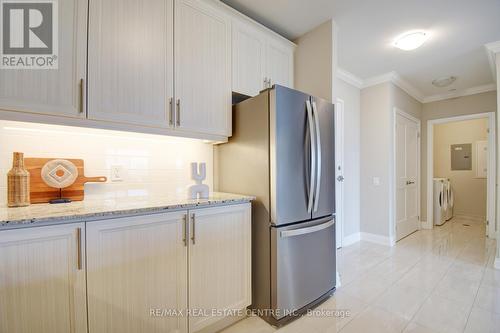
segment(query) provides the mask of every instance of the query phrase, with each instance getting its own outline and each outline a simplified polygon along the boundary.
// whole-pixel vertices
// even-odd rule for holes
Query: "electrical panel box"
[[[451,170],[472,170],[472,144],[455,144],[451,146]]]

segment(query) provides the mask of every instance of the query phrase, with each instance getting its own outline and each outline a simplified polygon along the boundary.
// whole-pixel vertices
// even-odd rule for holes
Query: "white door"
[[[86,300],[85,257],[85,247],[83,241],[85,237],[85,227],[83,223],[75,223],[55,226],[37,227],[4,231],[0,231],[0,332],[17,333],[35,332],[40,333],[87,333]]]
[[[266,69],[267,77],[271,86],[275,84],[293,88],[293,49],[290,48],[271,38],[269,38],[267,42],[266,55],[267,62],[266,63]]]
[[[87,222],[87,280],[89,333],[117,332],[124,333],[146,332],[151,333],[178,332],[187,332],[187,316],[164,313],[155,317],[154,309],[178,311],[187,309],[187,242],[183,241],[185,237],[185,220],[187,211],[171,213]]]
[[[344,101],[338,98],[337,100],[335,111],[335,164],[336,168],[335,175],[336,180],[335,187],[335,203],[336,211],[335,209],[336,221],[336,244],[337,248],[342,247],[344,215],[344,163],[343,165],[344,157]]]
[[[265,88],[265,40],[261,32],[244,23],[234,20],[232,23],[232,90],[239,93],[249,96],[256,96],[261,90]]]
[[[226,136],[231,135],[231,35],[230,20],[223,12],[206,2],[195,0],[176,0],[175,5],[175,84],[176,106],[176,126],[179,130],[207,134]]]
[[[418,172],[419,168],[419,123],[396,112],[395,137],[395,160],[396,182],[396,211],[395,215],[396,229],[396,240],[403,238],[419,229],[419,176]]]
[[[146,1],[136,0],[90,0],[89,21],[89,96],[89,119],[155,127],[173,127],[173,111],[169,102],[173,95],[173,0],[150,0]]]
[[[85,93],[87,38],[87,0],[66,0],[57,2],[58,6],[57,12],[58,34],[58,69],[0,69],[0,109],[5,110],[20,111],[79,118],[85,117]]]
[[[213,308],[219,311],[245,309],[251,302],[251,204],[242,204],[231,206],[191,210],[190,215],[189,276],[189,306],[191,310],[205,310],[210,312]],[[220,316],[191,316],[189,320],[190,333],[196,332],[220,320]]]

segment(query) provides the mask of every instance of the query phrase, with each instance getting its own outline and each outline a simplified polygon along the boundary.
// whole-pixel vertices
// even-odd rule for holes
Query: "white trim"
[[[338,236],[339,241],[336,248],[343,247],[343,240],[344,220],[345,222],[344,213],[345,191],[344,183],[337,181],[337,177],[344,175],[344,166],[345,158],[344,153],[345,149],[344,142],[344,134],[345,124],[344,119],[345,109],[344,107],[345,103],[343,99],[337,98],[335,110],[335,162],[335,188],[337,195],[335,196],[336,218],[336,233]]]
[[[426,221],[421,221],[420,226],[421,224],[421,229],[432,229],[432,225],[430,224]]]
[[[497,87],[494,83],[472,87],[457,91],[425,96],[424,94],[410,83],[401,77],[397,72],[393,71],[380,75],[368,78],[363,80],[363,79],[348,71],[342,68],[338,67],[336,71],[336,77],[361,90],[362,89],[384,83],[390,82],[402,89],[402,90],[421,103],[428,103],[452,98],[468,96],[492,91],[496,91]],[[496,67],[493,61],[494,70],[496,74]],[[490,66],[492,61],[490,57]],[[493,53],[493,60],[495,56]]]
[[[494,263],[494,268],[496,269],[500,269],[500,257],[496,257]]]
[[[338,68],[336,72],[337,76],[337,78],[342,80],[347,83],[359,89],[363,89],[364,83],[362,79],[347,71],[341,68]]]
[[[381,235],[363,232],[361,232],[360,235],[360,240],[388,246],[393,246],[394,244],[391,240],[391,238],[387,236],[383,236]]]
[[[496,41],[496,42],[489,43],[484,45],[487,55],[490,67],[494,81],[498,80],[497,79],[496,58],[496,54],[500,52],[500,41]]]
[[[423,98],[422,103],[428,103],[452,98],[468,96],[476,94],[494,91],[497,89],[496,84],[488,84],[486,85],[478,86],[462,90],[449,93],[439,94],[435,95],[427,96]]]
[[[417,211],[421,221],[421,173],[420,169],[421,161],[421,120],[416,118],[402,110],[394,106],[392,116],[392,133],[391,137],[392,141],[391,148],[391,157],[390,186],[390,205],[389,203],[390,210],[389,214],[390,218],[390,227],[389,231],[391,242],[395,243],[397,238],[396,227],[396,161],[396,130],[395,132],[397,115],[404,117],[416,123],[417,125],[418,136],[417,143]]]
[[[496,196],[496,127],[495,112],[482,113],[459,116],[429,120],[427,124],[427,218],[426,223],[431,230],[433,227],[433,184],[434,172],[433,167],[434,163],[433,152],[434,125],[460,121],[487,118],[489,131],[488,140],[488,150],[489,154],[488,165],[487,194],[487,218],[489,222],[489,237],[495,239],[497,235],[495,229],[498,229],[495,212]]]
[[[351,245],[360,241],[361,240],[361,236],[359,232],[346,236],[344,236],[343,241],[343,247],[345,247]]]

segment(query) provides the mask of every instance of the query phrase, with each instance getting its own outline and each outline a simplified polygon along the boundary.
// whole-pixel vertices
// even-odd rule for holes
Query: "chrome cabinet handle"
[[[169,99],[169,125],[172,126],[173,124],[173,99],[171,96]]]
[[[311,159],[310,166],[310,181],[308,202],[308,206],[307,210],[309,214],[312,212],[314,195],[314,189],[316,182],[316,137],[314,134],[314,130],[313,117],[312,113],[310,100],[306,100],[306,105],[308,121],[310,138]]]
[[[78,112],[81,113],[79,114],[84,113],[84,92],[85,82],[83,78],[80,79],[79,88],[79,107]]]
[[[181,125],[181,121],[180,114],[181,110],[180,109],[180,99],[177,99],[176,106],[176,125],[179,126]]]
[[[77,252],[77,270],[81,270],[82,268],[82,257],[81,248],[82,244],[81,233],[81,228],[77,228],[76,231]]]
[[[411,185],[416,183],[413,181],[406,181],[406,185]]]
[[[321,149],[322,151],[321,141],[320,137],[321,137],[319,122],[319,118],[316,103],[314,100],[312,104],[314,120],[315,120],[316,135],[317,153],[317,174],[316,179],[317,183],[316,187],[315,200],[313,211],[315,212],[317,211],[320,197],[320,192],[322,173],[322,156]]]
[[[192,234],[191,241],[192,239],[192,244],[195,245],[195,215],[194,212],[191,216],[192,224]]]
[[[183,219],[183,239],[182,239],[184,246],[187,246],[188,244],[187,240],[188,236],[188,219],[187,214],[184,214]]]
[[[337,181],[342,182],[346,179],[341,175],[340,174],[337,178]]]

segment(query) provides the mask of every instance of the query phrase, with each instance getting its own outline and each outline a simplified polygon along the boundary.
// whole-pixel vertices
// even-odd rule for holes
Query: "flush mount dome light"
[[[435,86],[441,88],[450,86],[453,83],[457,80],[457,77],[455,76],[449,76],[447,77],[443,77],[433,80],[432,83]]]
[[[396,38],[393,45],[398,48],[406,51],[413,50],[423,45],[428,38],[428,33],[421,31],[412,31],[403,34]]]

